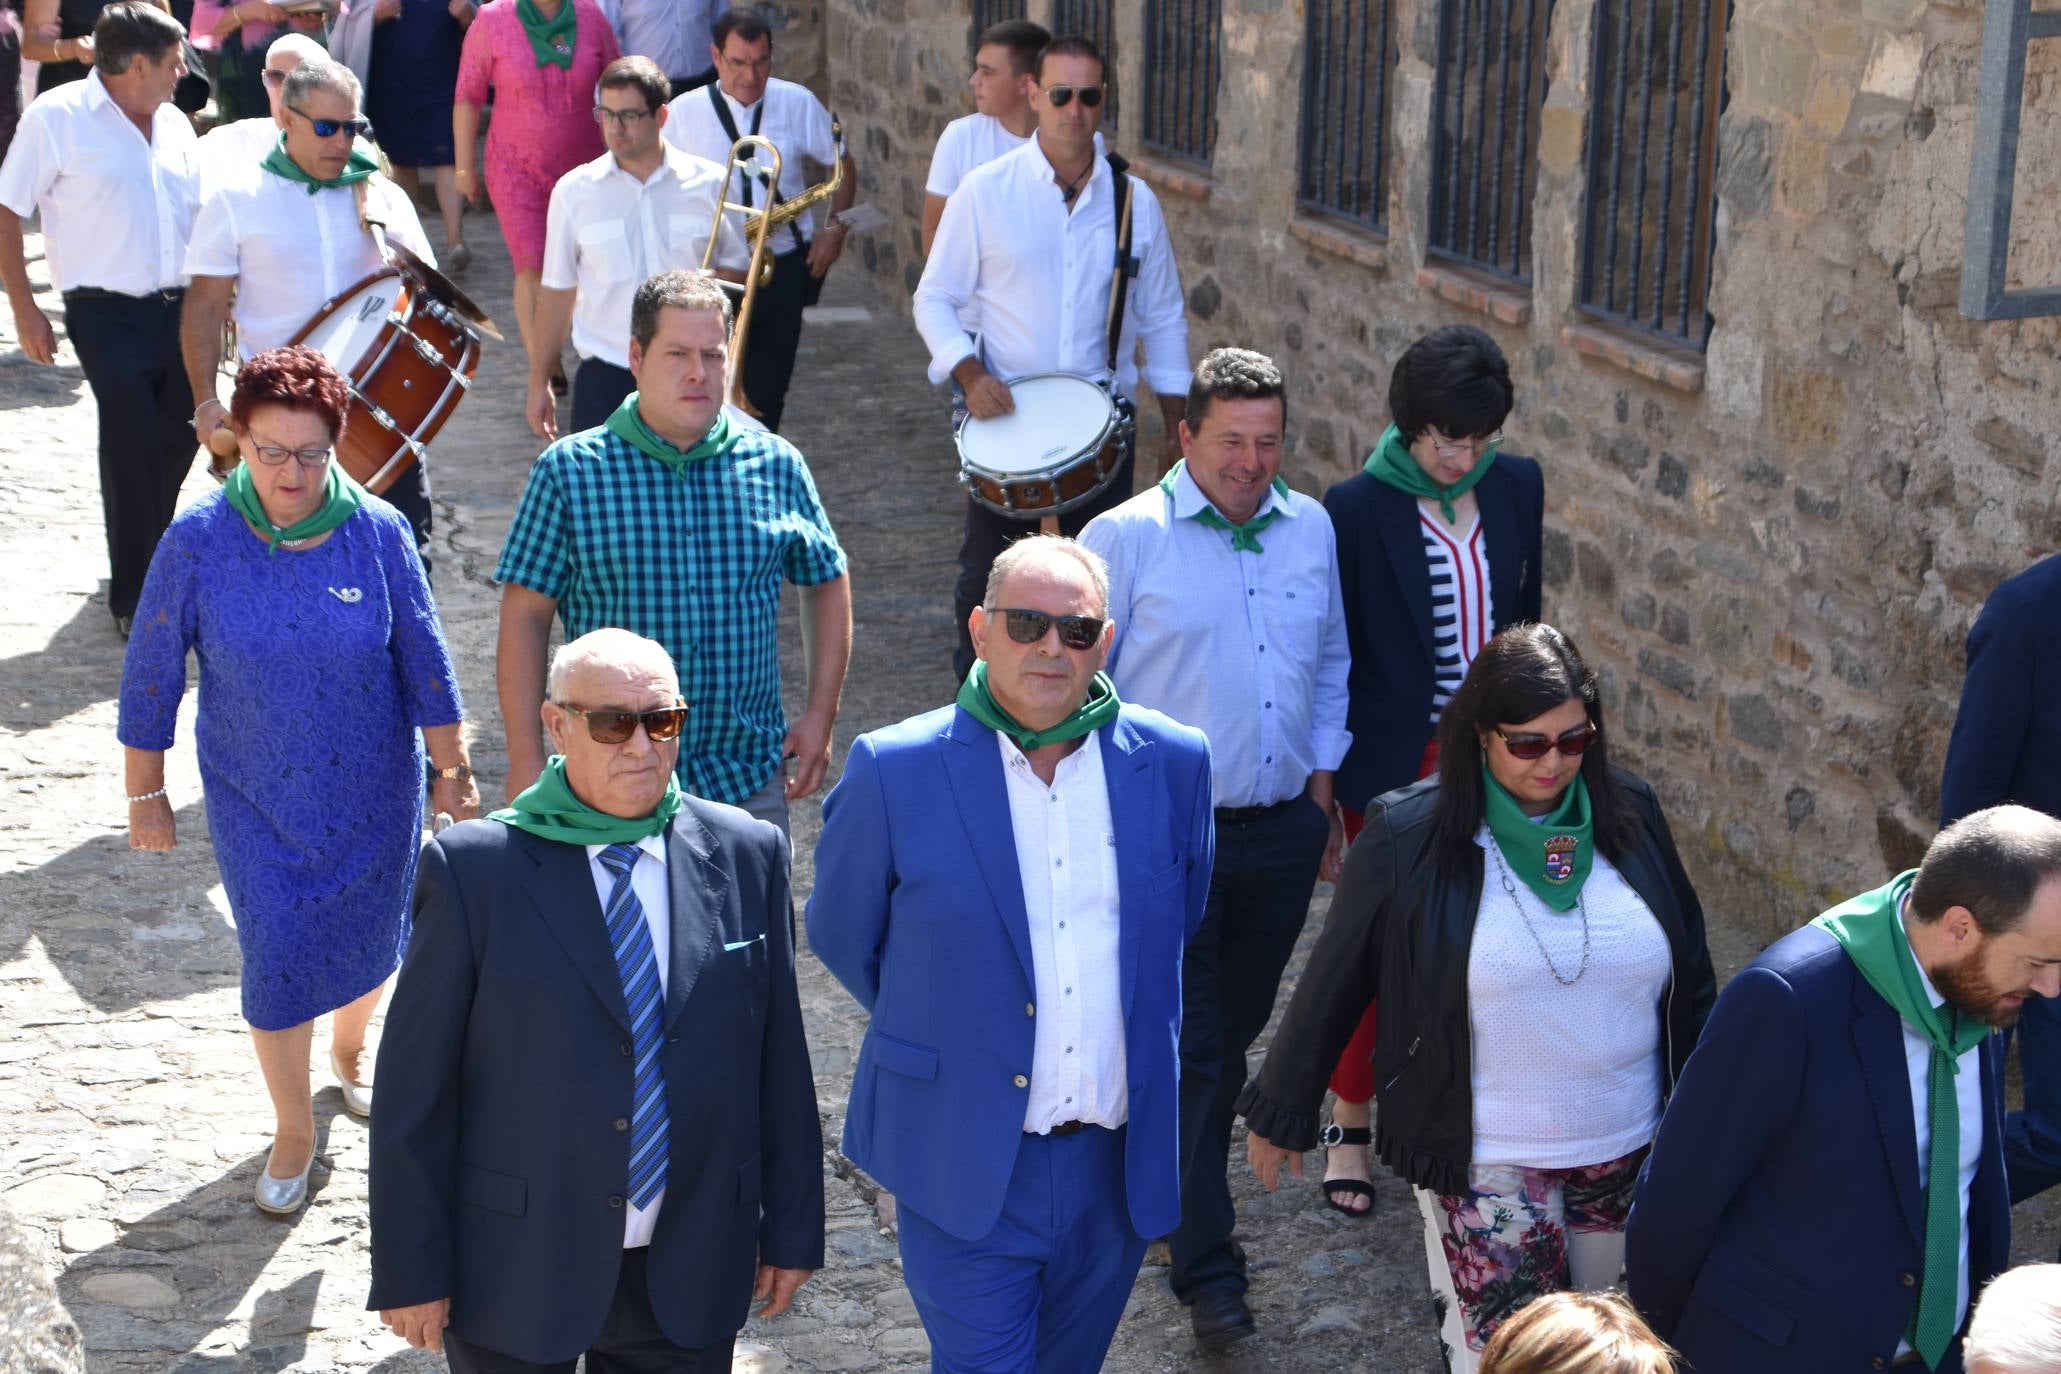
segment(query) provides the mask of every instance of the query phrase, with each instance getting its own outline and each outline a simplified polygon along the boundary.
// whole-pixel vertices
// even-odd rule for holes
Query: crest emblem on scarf
[[[1544,840],[1545,862],[1545,876],[1547,881],[1557,884],[1570,880],[1574,873],[1574,860],[1578,845],[1577,837],[1560,833]]]

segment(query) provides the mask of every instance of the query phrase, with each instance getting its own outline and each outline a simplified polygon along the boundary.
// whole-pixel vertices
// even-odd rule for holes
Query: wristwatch
[[[440,780],[471,781],[474,777],[473,771],[468,764],[462,763],[450,767],[431,769],[432,776]]]

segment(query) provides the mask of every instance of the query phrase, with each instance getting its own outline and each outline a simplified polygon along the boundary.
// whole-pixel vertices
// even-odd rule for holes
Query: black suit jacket
[[[2053,555],[1999,585],[1971,628],[1967,643],[1967,674],[1951,738],[1942,787],[1942,826],[1983,808],[2011,801],[2061,817],[2061,555]]]
[[[372,1287],[368,1307],[378,1311],[450,1297],[450,1328],[465,1340],[535,1363],[572,1359],[600,1333],[616,1284],[623,1248],[632,1085],[629,1017],[584,846],[545,841],[495,821],[454,826],[425,847],[417,875],[412,936],[380,1044],[371,1155]],[[671,935],[663,1062],[671,1120],[667,1185],[648,1257],[651,1305],[667,1336],[688,1349],[727,1343],[745,1321],[756,1264],[817,1269],[824,1254],[824,1202],[820,1127],[797,993],[786,843],[777,829],[734,808],[689,798],[666,832]]]
[[[1351,654],[1348,722],[1353,742],[1336,778],[1335,794],[1342,805],[1364,811],[1372,798],[1414,781],[1432,730],[1430,712],[1435,686],[1431,587],[1415,497],[1363,473],[1331,487],[1323,500],[1336,530],[1338,565]],[[1541,618],[1543,475],[1536,460],[1502,453],[1475,488],[1490,568],[1492,630]]]

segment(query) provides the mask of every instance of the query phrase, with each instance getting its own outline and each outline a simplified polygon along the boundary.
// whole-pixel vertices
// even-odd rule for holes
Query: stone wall
[[[1279,357],[1293,383],[1291,480],[1313,492],[1353,471],[1385,423],[1386,377],[1401,348],[1430,328],[1457,320],[1483,325],[1509,353],[1520,390],[1510,446],[1548,466],[1547,617],[1572,632],[1604,673],[1620,757],[1655,780],[1706,901],[1722,917],[1769,936],[1915,858],[1933,828],[1967,625],[1998,579],[2061,546],[2061,503],[2047,457],[2061,377],[2061,320],[1971,323],[1956,308],[1981,25],[1980,7],[1920,0],[1735,0],[1727,35],[1729,98],[1719,124],[1712,336],[1703,357],[1657,351],[1586,328],[1577,309],[1596,0],[1559,0],[1551,20],[1528,295],[1469,292],[1425,266],[1437,0],[1395,0],[1401,52],[1393,83],[1389,236],[1383,240],[1304,220],[1295,209],[1304,13],[1295,0],[1226,0],[1215,164],[1203,176],[1138,157],[1143,3],[1126,0],[1117,17],[1125,123],[1113,140],[1159,188],[1182,264],[1194,349],[1235,342]],[[850,130],[864,195],[896,221],[857,246],[861,261],[905,300],[921,273],[917,226],[929,149],[943,123],[966,111],[967,8],[928,0],[827,0],[830,88]],[[2061,52],[2032,47],[2018,187],[2014,281],[2061,280]]]

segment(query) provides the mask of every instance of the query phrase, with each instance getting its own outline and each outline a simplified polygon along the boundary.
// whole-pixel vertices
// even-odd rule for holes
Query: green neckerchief
[[[572,67],[576,32],[576,0],[562,0],[556,15],[547,21],[532,0],[517,0],[516,15],[529,41],[538,68],[555,65],[569,71]]]
[[[1279,503],[1288,500],[1290,490],[1284,479],[1276,476],[1272,483],[1278,504],[1265,511],[1257,514],[1242,525],[1232,523],[1209,503],[1207,494],[1203,493],[1205,506],[1189,517],[1206,526],[1231,532],[1233,552],[1249,551],[1258,554],[1264,551],[1256,536],[1283,513]],[[1185,459],[1176,462],[1159,484],[1161,490],[1172,496],[1177,476],[1185,470]]]
[[[344,170],[335,178],[327,180],[316,178],[295,163],[287,153],[284,132],[261,162],[262,169],[303,185],[310,197],[322,190],[352,185],[371,177],[378,169],[377,161],[354,142]]]
[[[683,794],[674,775],[668,777],[667,788],[651,815],[637,818],[615,817],[590,807],[576,796],[567,781],[563,755],[553,755],[536,781],[512,800],[506,808],[491,813],[489,818],[520,829],[546,840],[582,845],[631,843],[662,832],[682,805]]]
[[[1365,462],[1363,470],[1376,479],[1420,499],[1437,500],[1446,523],[1458,524],[1452,502],[1473,488],[1489,470],[1497,455],[1497,447],[1490,446],[1466,475],[1449,487],[1439,487],[1410,453],[1397,427],[1390,424]]]
[[[1001,708],[987,686],[987,666],[984,660],[976,660],[958,694],[956,703],[984,725],[1013,739],[1025,753],[1090,734],[1116,718],[1121,705],[1116,689],[1106,673],[1097,672],[1091,682],[1083,705],[1063,720],[1042,730],[1028,730]]]
[[[271,520],[260,501],[247,461],[232,469],[225,482],[225,499],[255,528],[268,536],[270,554],[275,554],[281,541],[297,541],[325,533],[339,526],[359,508],[365,496],[364,489],[342,469],[342,464],[333,457],[327,465],[323,502],[311,515],[289,527],[280,527]]]
[[[1484,765],[1482,772],[1486,820],[1499,850],[1511,871],[1551,908],[1563,912],[1573,909],[1593,864],[1593,818],[1585,780],[1578,771],[1555,811],[1539,818],[1530,817]]]
[[[651,429],[642,419],[638,407],[639,393],[631,392],[605,422],[605,427],[627,443],[679,473],[690,462],[725,454],[740,436],[730,420],[727,409],[719,406],[716,419],[708,433],[690,449],[682,451]]]
[[[1840,943],[1866,981],[1931,1048],[1928,1082],[1929,1164],[1924,1203],[1924,1271],[1906,1337],[1929,1368],[1936,1368],[1955,1332],[1959,1279],[1960,1227],[1958,1101],[1954,1084],[1960,1056],[1980,1043],[1990,1029],[1952,1007],[1935,1007],[1926,991],[1903,924],[1902,909],[1918,871],[1913,869],[1820,915],[1812,921]]]

